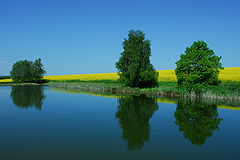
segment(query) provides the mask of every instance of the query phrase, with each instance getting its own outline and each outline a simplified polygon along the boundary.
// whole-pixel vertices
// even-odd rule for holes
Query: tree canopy
[[[35,62],[24,60],[17,61],[14,65],[13,64],[12,71],[10,73],[12,80],[18,82],[41,82],[43,77],[43,73],[44,75],[46,72],[44,69],[42,62],[41,64],[41,60],[40,58],[36,60],[35,61]]]
[[[151,45],[149,40],[145,40],[145,36],[143,32],[138,30],[137,31],[133,30],[131,30],[128,35],[128,39],[125,39],[122,45],[124,50],[121,54],[121,56],[119,60],[116,64],[116,68],[118,69],[120,77],[120,82],[121,82],[126,85],[132,87],[140,87],[140,88],[152,86],[156,85],[158,81],[158,73],[154,70],[153,66],[150,62],[151,50],[150,45]]]
[[[217,85],[220,81],[218,77],[219,75],[219,69],[223,69],[222,65],[220,62],[221,57],[216,56],[213,50],[209,49],[207,45],[204,41],[197,41],[199,42],[194,42],[192,46],[188,47],[185,52],[187,54],[181,54],[180,59],[180,60],[176,62],[177,67],[175,70],[175,74],[176,72],[178,86],[184,87],[188,86],[205,85]]]

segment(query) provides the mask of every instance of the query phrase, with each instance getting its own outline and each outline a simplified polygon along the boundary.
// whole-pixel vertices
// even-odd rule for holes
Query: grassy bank
[[[109,93],[105,93],[99,92],[101,93],[95,93],[91,92],[83,91],[76,89],[66,89],[62,88],[52,87],[49,89],[52,91],[60,92],[64,92],[70,94],[85,94],[89,95],[105,97],[114,98],[119,98],[127,96],[132,96],[132,94],[124,94],[114,93],[116,94]],[[218,108],[229,109],[235,110],[239,110],[240,112],[240,101],[234,101],[228,100],[230,101],[224,100],[217,100],[213,99],[209,100],[210,99],[201,100],[201,102],[203,102],[207,104],[214,104],[218,106]],[[163,97],[153,96],[149,95],[151,96],[149,97],[156,98],[157,102],[159,103],[163,103],[178,104],[179,101],[183,101],[188,99],[182,99],[171,97]]]
[[[197,97],[193,93],[189,93],[186,89],[178,88],[176,82],[159,82],[159,86],[158,87],[150,88],[142,88],[144,89],[127,87],[122,85],[116,81],[111,80],[105,81],[107,80],[101,81],[86,81],[73,80],[69,81],[53,81],[48,83],[47,85],[60,88],[64,88],[73,90],[77,90],[82,91],[94,93],[115,94],[144,94],[152,96],[174,97],[179,98],[195,98]],[[207,87],[204,91],[202,95],[202,99],[214,100],[225,101],[231,101],[240,102],[240,83],[233,82],[229,82],[227,83],[221,83],[220,85]]]
[[[27,83],[13,82],[3,82],[1,83],[0,81],[0,86],[33,86],[34,84],[34,86],[38,85],[42,85],[43,84],[33,83]]]
[[[144,94],[149,96],[158,97],[166,97],[171,100],[182,98],[186,99],[187,98],[196,98],[196,95],[189,93],[186,89],[178,88],[176,82],[159,82],[158,87],[150,88],[142,88],[144,89],[127,87],[122,85],[116,80],[94,80],[90,81],[70,80],[65,81],[51,81],[43,85],[55,87],[59,89],[66,89],[70,92],[76,92],[96,94],[103,95],[116,96],[137,95]],[[240,83],[234,82],[225,82],[215,86],[210,86],[205,89],[202,95],[202,99],[208,101],[214,101],[214,103],[227,104],[231,104],[231,106],[235,106],[236,103],[239,107],[240,101]],[[35,83],[16,83],[13,82],[9,83],[0,83],[0,85],[8,86],[29,85],[40,85]]]

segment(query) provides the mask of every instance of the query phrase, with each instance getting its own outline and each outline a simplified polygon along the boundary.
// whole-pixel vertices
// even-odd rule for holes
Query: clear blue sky
[[[234,0],[143,0],[84,0],[0,0],[0,75],[8,75],[13,63],[19,60],[33,60],[41,57],[48,75],[71,74],[93,73],[116,72],[115,63],[118,59],[122,50],[122,42],[127,36],[129,30],[134,29],[138,29],[144,31],[147,39],[151,40],[152,55],[151,61],[156,70],[167,69],[175,69],[175,63],[179,58],[180,54],[184,52],[186,47],[191,45],[194,41],[203,40],[208,43],[209,47],[215,51],[216,55],[222,56],[222,62],[225,67],[233,67],[240,66],[240,0]]]

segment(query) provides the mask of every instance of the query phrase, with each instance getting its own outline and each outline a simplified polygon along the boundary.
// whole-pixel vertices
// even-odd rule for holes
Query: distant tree
[[[24,60],[18,61],[13,65],[12,70],[10,73],[12,80],[18,82],[41,82],[43,77],[43,74],[46,73],[41,62],[41,61],[40,57],[39,59],[35,60],[35,62]]]
[[[17,62],[13,65],[12,70],[10,73],[11,77],[14,80],[12,81],[21,82],[26,82],[33,81],[32,76],[32,69],[33,63],[31,61],[23,60],[22,62],[22,60]]]
[[[176,62],[177,67],[175,71],[177,78],[177,82],[178,86],[183,87],[189,87],[211,85],[217,85],[220,81],[218,77],[219,75],[219,70],[223,68],[221,63],[220,62],[221,57],[217,57],[214,52],[214,51],[208,48],[207,44],[203,41],[197,41],[199,42],[194,42],[192,46],[188,47],[185,52],[187,54],[181,54],[180,59],[180,60]]]
[[[150,62],[151,50],[150,46],[150,42],[149,40],[145,40],[145,36],[143,32],[138,30],[137,31],[133,30],[131,30],[128,35],[128,39],[125,39],[122,45],[124,50],[121,54],[121,56],[119,60],[116,64],[116,68],[118,69],[120,77],[120,82],[121,82],[126,85],[132,87],[139,87],[141,88],[146,87],[153,86],[157,84],[158,74],[154,69],[152,64]]]
[[[8,76],[0,76],[0,79],[10,79],[12,77]]]

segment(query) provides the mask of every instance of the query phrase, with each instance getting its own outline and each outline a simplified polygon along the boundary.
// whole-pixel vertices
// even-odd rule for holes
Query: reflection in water
[[[158,108],[157,102],[156,99],[153,99],[142,95],[140,96],[135,96],[123,97],[118,99],[119,106],[118,107],[118,111],[116,112],[116,116],[119,120],[119,123],[122,129],[122,138],[128,142],[128,149],[131,150],[136,150],[140,149],[145,145],[143,144],[149,140],[150,130],[149,121],[153,114]]]
[[[219,126],[220,122],[224,119],[218,117],[217,106],[212,104],[208,104],[198,101],[194,101],[189,100],[189,101],[179,101],[175,112],[175,117],[176,119],[175,124],[179,126],[179,130],[183,133],[185,138],[190,140],[192,144],[199,145],[203,145],[208,137],[211,137],[213,133],[215,130],[219,130]]]
[[[39,86],[12,86],[11,97],[13,102],[17,107],[24,108],[28,108],[34,106],[39,110],[41,110],[42,105],[45,98],[44,91],[43,87]]]

